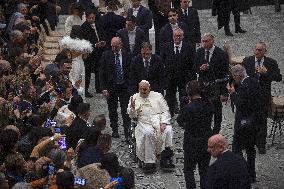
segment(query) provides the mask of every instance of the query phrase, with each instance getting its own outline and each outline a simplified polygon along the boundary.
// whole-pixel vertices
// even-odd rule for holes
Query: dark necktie
[[[175,54],[179,54],[180,53],[179,48],[179,46],[175,46]]]
[[[120,61],[118,52],[115,56],[116,71],[117,75],[117,84],[122,84],[123,82],[123,71]]]
[[[256,61],[258,62],[257,63],[260,68],[261,64],[261,59]]]
[[[147,60],[145,60],[145,67],[147,74],[149,71],[149,61]]]
[[[186,18],[187,16],[187,9],[183,9],[184,15]]]
[[[206,50],[205,52],[206,54],[205,59],[208,64],[209,62],[209,57],[210,53],[209,50]]]

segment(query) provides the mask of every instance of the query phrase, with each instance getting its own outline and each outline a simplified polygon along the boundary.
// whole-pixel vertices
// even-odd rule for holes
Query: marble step
[[[56,55],[61,51],[58,49],[45,49],[44,52],[45,55]]]
[[[50,34],[51,37],[63,37],[64,36],[64,32],[55,31],[51,31]]]
[[[46,36],[45,41],[45,42],[58,43],[62,37],[52,36]]]
[[[46,49],[59,49],[59,44],[58,43],[44,42],[43,47]]]
[[[44,55],[43,61],[47,62],[51,62],[55,60],[56,55]]]

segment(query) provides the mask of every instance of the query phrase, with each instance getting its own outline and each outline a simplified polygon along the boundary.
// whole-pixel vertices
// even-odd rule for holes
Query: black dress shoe
[[[92,94],[87,91],[86,90],[85,97],[88,98],[92,98],[94,96]]]
[[[226,31],[225,34],[226,36],[230,36],[233,37],[233,35],[230,31]]]
[[[154,163],[145,163],[143,167],[143,172],[146,173],[153,173],[157,171],[156,164]]]
[[[258,153],[261,154],[266,154],[266,149],[261,147],[262,148],[258,148]]]
[[[173,171],[175,169],[175,165],[173,163],[171,159],[166,159],[168,160],[161,160],[160,165],[161,169],[165,171]]]
[[[246,33],[247,31],[240,28],[239,28],[235,30],[235,33]]]
[[[119,138],[119,133],[117,132],[113,132],[112,135],[113,138]]]

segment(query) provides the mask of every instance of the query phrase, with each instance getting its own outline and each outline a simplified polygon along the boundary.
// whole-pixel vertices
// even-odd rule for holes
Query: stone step
[[[59,44],[58,43],[44,42],[43,47],[46,49],[59,49]]]
[[[63,37],[64,36],[64,32],[52,31],[50,33],[51,38],[52,37]]]
[[[56,55],[61,51],[58,49],[45,49],[44,52],[45,55]]]
[[[44,60],[46,62],[51,62],[55,60],[56,55],[44,55],[43,61]]]
[[[59,41],[62,37],[52,36],[47,36],[46,35],[45,42],[58,43]]]

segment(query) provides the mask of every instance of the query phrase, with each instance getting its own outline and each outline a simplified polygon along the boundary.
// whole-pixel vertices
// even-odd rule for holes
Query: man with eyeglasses
[[[152,54],[152,45],[148,42],[144,42],[141,46],[141,54],[140,54],[133,58],[133,59],[130,66],[130,71],[129,75],[130,81],[130,88],[131,94],[134,94],[138,92],[138,86],[139,82],[143,80],[147,80],[150,84],[151,86],[151,90],[158,92],[162,94],[164,93],[164,65],[160,57],[161,56],[155,55],[157,54]]]
[[[255,77],[258,81],[260,85],[261,91],[262,91],[260,96],[262,105],[262,110],[260,113],[264,115],[262,117],[261,115],[260,131],[258,135],[258,139],[257,144],[259,154],[265,154],[266,150],[265,145],[266,147],[267,125],[267,120],[269,108],[271,107],[271,82],[274,81],[279,82],[282,80],[282,76],[278,67],[277,61],[273,59],[266,56],[265,55],[267,51],[265,42],[258,42],[255,47],[254,56],[247,57],[243,60],[243,64],[247,71],[247,74],[251,77]]]
[[[172,42],[173,42],[173,32],[174,30],[179,28],[183,30],[184,34],[184,40],[188,42],[189,42],[188,29],[187,25],[185,23],[178,21],[178,14],[176,10],[177,9],[170,9],[168,12],[168,20],[169,22],[163,26],[160,32],[159,36],[159,40],[161,43],[159,44],[160,52],[162,52],[164,47],[165,43]]]
[[[117,111],[118,105],[118,101],[119,99],[121,109],[121,113],[123,121],[124,133],[126,141],[127,143],[130,137],[129,135],[130,119],[127,113],[128,102],[130,97],[128,92],[129,82],[129,69],[131,58],[128,52],[122,49],[122,43],[121,38],[117,37],[113,37],[111,41],[111,49],[104,52],[100,60],[100,81],[102,91],[102,95],[106,98],[108,106],[109,116],[110,122],[110,126],[113,132],[111,137],[119,138],[118,127],[118,115]]]
[[[227,101],[227,97],[228,95],[226,87],[226,82],[216,82],[216,80],[221,80],[227,77],[229,70],[229,59],[227,54],[219,47],[215,46],[214,41],[214,36],[209,33],[205,33],[202,38],[202,48],[197,49],[194,64],[195,62],[194,68],[196,72],[199,76],[198,80],[203,84],[203,95],[210,99],[214,106],[214,122],[213,133],[218,134],[221,128],[222,118],[222,102]]]

